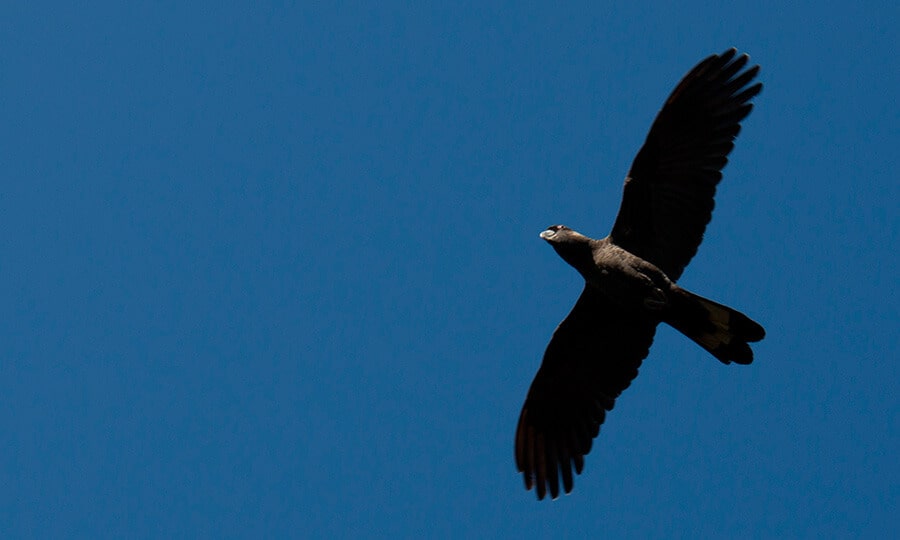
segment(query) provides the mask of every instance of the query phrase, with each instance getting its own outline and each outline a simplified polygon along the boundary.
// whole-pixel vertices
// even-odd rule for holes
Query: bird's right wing
[[[637,375],[639,366],[648,353],[653,340],[657,323],[639,315],[621,311],[599,293],[586,286],[571,312],[555,330],[523,406],[517,428],[515,447],[517,467],[523,473],[526,489],[536,488],[538,498],[543,499],[549,489],[552,499],[559,495],[560,475],[565,493],[571,492],[573,484],[572,470],[579,474],[607,412],[613,408],[615,400]]]

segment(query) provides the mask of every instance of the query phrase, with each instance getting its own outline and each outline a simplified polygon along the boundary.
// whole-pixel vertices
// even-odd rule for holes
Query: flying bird
[[[764,339],[764,328],[740,312],[687,291],[675,284],[700,245],[714,206],[715,192],[741,124],[753,108],[750,100],[759,94],[763,84],[754,82],[760,66],[745,68],[750,57],[731,49],[701,61],[678,83],[658,114],[625,179],[622,203],[609,236],[594,240],[563,225],[553,225],[539,235],[586,280],[584,288],[574,307],[553,333],[520,414],[515,441],[515,459],[528,490],[535,488],[539,500],[550,494],[555,500],[562,489],[569,494],[573,487],[573,471],[579,475],[601,425],[617,399],[637,375],[642,361],[647,357],[658,323],[668,323],[724,363],[750,364],[754,356],[748,343]]]

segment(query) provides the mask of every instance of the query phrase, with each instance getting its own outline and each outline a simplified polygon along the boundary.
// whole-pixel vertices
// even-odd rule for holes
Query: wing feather
[[[622,313],[596,291],[586,287],[570,313],[556,329],[544,355],[542,364],[531,386],[520,416],[515,439],[516,462],[528,489],[536,488],[538,498],[543,499],[548,492],[555,499],[559,494],[561,480],[564,493],[571,492],[573,485],[572,471],[579,475],[583,469],[585,456],[590,450],[608,411],[613,408],[615,400],[637,375],[640,364],[647,355],[655,333],[656,323],[634,314]]]
[[[750,85],[759,72],[759,65],[745,69],[749,58],[746,54],[738,56],[735,48],[718,55],[712,55],[693,68],[676,87],[655,119],[645,142],[635,159],[625,182],[622,205],[610,235],[612,242],[659,267],[673,280],[677,280],[699,247],[712,214],[716,189],[740,128],[740,123],[752,110],[751,99],[761,92],[762,83]]]

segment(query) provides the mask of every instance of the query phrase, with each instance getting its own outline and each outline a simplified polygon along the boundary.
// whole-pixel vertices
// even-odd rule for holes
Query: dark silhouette
[[[566,494],[573,489],[573,470],[580,474],[599,428],[621,392],[629,386],[651,346],[658,323],[668,323],[725,363],[749,364],[754,358],[748,343],[759,341],[766,335],[762,327],[739,312],[686,291],[675,284],[699,246],[713,209],[715,192],[742,121],[753,109],[749,101],[761,91],[761,82],[748,86],[759,72],[759,65],[743,70],[749,58],[733,49],[705,59],[689,72],[670,95],[656,119],[625,180],[623,201],[609,237],[594,240],[559,224],[549,228],[539,235],[585,278],[585,287],[571,312],[555,330],[527,396],[518,423],[515,446],[516,462],[529,490],[536,486],[538,499],[559,497],[560,480]]]

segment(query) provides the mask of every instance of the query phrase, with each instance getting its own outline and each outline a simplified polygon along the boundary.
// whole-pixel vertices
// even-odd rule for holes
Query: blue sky
[[[654,2],[578,3],[551,7],[513,2],[140,3],[97,3],[77,7],[18,2],[6,6],[0,24],[4,188],[0,216],[0,486],[0,537],[588,537],[887,537],[898,534],[900,427],[898,388],[898,132],[897,7],[888,2],[739,3],[687,2],[663,8]],[[733,46],[750,53],[766,85],[736,144],[705,241],[680,284],[748,313],[768,329],[751,366],[724,366],[669,327],[661,328],[639,377],[610,413],[571,495],[550,503],[525,492],[512,459],[517,415],[551,332],[573,305],[581,280],[537,235],[559,221],[598,238],[607,234],[619,204],[622,180],[659,106],[680,77],[701,58]]]

